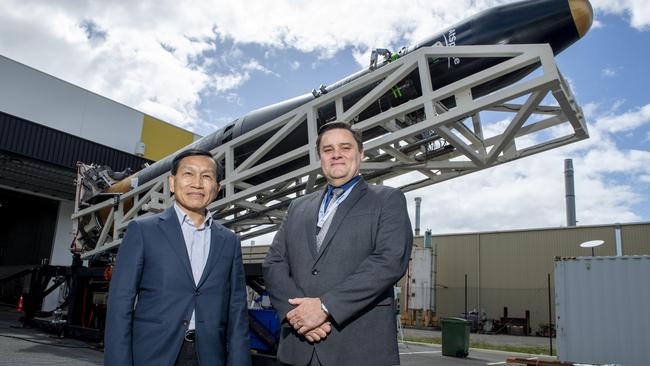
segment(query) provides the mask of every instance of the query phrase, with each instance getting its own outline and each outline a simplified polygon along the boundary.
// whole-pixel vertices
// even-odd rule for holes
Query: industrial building
[[[7,58],[0,55],[0,163],[0,278],[40,264],[70,265],[72,259],[69,249],[73,239],[71,216],[74,210],[76,167],[78,161],[110,166],[116,172],[127,169],[138,170],[144,165],[159,159],[196,140],[199,136],[175,126]],[[24,284],[18,280],[0,285],[0,301],[12,302],[25,290]],[[56,298],[52,295],[43,307],[49,310],[55,305]]]
[[[550,319],[555,319],[555,303],[554,266],[557,258],[592,256],[591,249],[579,247],[581,243],[593,240],[604,240],[604,245],[594,248],[594,256],[641,255],[650,255],[650,222],[636,223],[549,228],[420,236],[415,237],[411,264],[408,274],[398,284],[400,295],[399,299],[402,322],[418,326],[436,326],[440,317],[463,317],[467,307],[469,318],[480,320],[476,326],[478,331],[529,335],[542,334]],[[243,247],[244,260],[251,262],[262,262],[269,245]],[[420,266],[428,267],[423,258],[429,258],[429,270],[422,279]],[[529,315],[527,330],[521,324],[526,320],[526,311]],[[549,275],[551,306],[549,310]],[[428,309],[434,316],[425,316]]]
[[[465,311],[465,292],[467,292],[467,311],[477,310],[481,317],[484,313],[486,319],[498,320],[504,317],[504,307],[508,309],[506,318],[524,318],[529,311],[529,330],[514,328],[528,334],[537,334],[544,324],[549,324],[549,311],[555,320],[554,305],[554,267],[556,258],[569,257],[592,256],[591,249],[579,247],[581,243],[594,240],[604,240],[604,245],[594,248],[594,256],[641,255],[650,255],[650,223],[638,223],[585,226],[441,235],[431,236],[431,249],[434,254],[434,270],[431,281],[434,287],[432,306],[438,316],[461,316]],[[549,275],[550,279],[551,306],[549,310]]]

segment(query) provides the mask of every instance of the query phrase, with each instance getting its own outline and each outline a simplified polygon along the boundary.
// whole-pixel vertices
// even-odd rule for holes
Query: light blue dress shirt
[[[174,206],[179,220],[192,269],[193,277],[196,285],[198,285],[207,261],[210,249],[211,233],[210,227],[212,223],[212,214],[208,211],[205,219],[201,226],[197,227],[188,215],[175,203]],[[188,329],[195,329],[195,313],[193,309]]]

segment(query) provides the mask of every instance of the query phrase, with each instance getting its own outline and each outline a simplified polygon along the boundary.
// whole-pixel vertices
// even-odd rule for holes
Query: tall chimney
[[[567,226],[571,227],[576,226],[576,216],[575,199],[574,176],[574,171],[573,166],[572,159],[565,159],[564,164],[565,184],[566,204],[566,208]]]
[[[415,236],[419,236],[420,234],[420,211],[422,198],[420,197],[415,197],[416,211],[415,216],[416,214],[415,221]]]

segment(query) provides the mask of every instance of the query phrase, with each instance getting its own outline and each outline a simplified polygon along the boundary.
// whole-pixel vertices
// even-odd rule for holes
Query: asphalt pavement
[[[10,307],[0,306],[0,366],[59,366],[103,365],[103,352],[95,344],[71,338],[60,338],[55,335],[34,328],[23,328],[18,321],[20,314]],[[472,365],[491,366],[505,364],[506,358],[510,356],[525,357],[537,357],[539,356],[497,351],[470,349],[468,357],[460,358],[443,356],[439,345],[400,342],[399,347],[401,364],[405,366],[445,366]],[[505,344],[535,345],[548,339],[537,339],[530,337],[488,336],[489,343],[501,342]],[[405,329],[405,334],[421,337],[440,337],[439,332],[413,329]],[[472,333],[471,340],[479,339]]]

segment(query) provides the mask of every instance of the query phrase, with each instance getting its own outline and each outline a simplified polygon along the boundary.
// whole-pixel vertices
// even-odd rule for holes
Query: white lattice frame
[[[588,138],[584,116],[554,61],[552,50],[548,45],[503,45],[498,46],[467,46],[422,48],[363,77],[320,97],[214,149],[211,154],[225,162],[226,179],[221,183],[226,195],[208,206],[220,220],[246,239],[276,230],[284,216],[288,202],[301,194],[313,191],[321,183],[319,161],[315,148],[318,108],[335,101],[337,120],[351,121],[412,71],[418,69],[422,87],[421,96],[353,125],[356,130],[364,131],[381,126],[391,132],[364,142],[367,158],[361,165],[362,173],[374,175],[370,182],[377,183],[415,171],[420,172],[423,178],[398,187],[404,191],[409,191]],[[121,235],[128,223],[143,211],[148,215],[162,210],[173,202],[167,183],[167,173],[121,196],[118,201],[106,201],[75,213],[72,218],[76,220],[85,215],[95,214],[102,208],[114,206],[95,249],[82,253],[83,259],[119,246]],[[430,58],[500,57],[508,59],[496,65],[433,91],[428,64]],[[527,78],[477,99],[471,97],[473,87],[533,64],[541,64],[541,74]],[[406,153],[402,152],[410,144],[418,142],[414,136],[432,130],[454,147],[452,152],[427,158],[422,148]],[[307,124],[308,138],[304,145],[261,164],[256,163],[301,124]],[[514,116],[501,134],[484,139],[480,114],[488,111],[514,112]],[[309,157],[308,164],[258,185],[252,186],[245,181],[305,155]],[[570,126],[570,134],[545,140],[525,148],[517,148],[515,139],[549,129],[560,125]],[[235,167],[235,149],[263,134],[274,130],[278,131],[244,161]],[[344,110],[342,97],[364,87],[382,81],[355,104]],[[414,111],[424,109],[425,119],[402,129],[394,120]],[[446,110],[439,101],[455,96],[456,107]],[[558,105],[546,106],[539,105],[547,95],[553,95]],[[373,162],[373,157],[388,153],[392,158],[387,161]],[[139,197],[129,211],[124,213],[124,202]],[[540,120],[530,121],[531,114],[547,116]],[[521,97],[527,98],[521,105],[512,101]],[[232,213],[224,217],[218,215],[224,212]],[[471,118],[470,127],[464,122]]]

